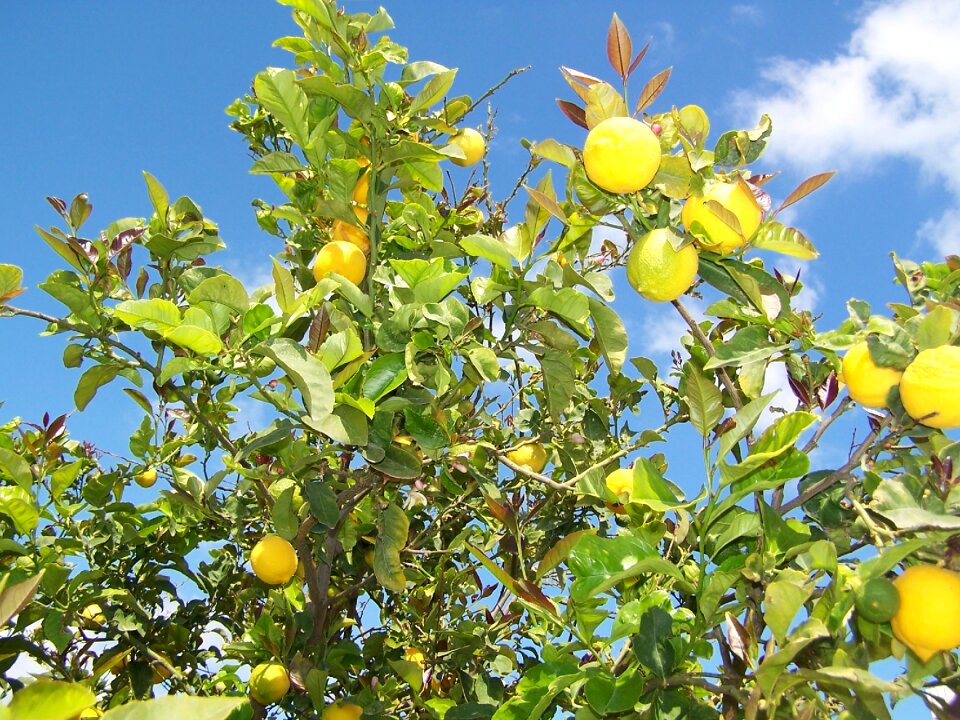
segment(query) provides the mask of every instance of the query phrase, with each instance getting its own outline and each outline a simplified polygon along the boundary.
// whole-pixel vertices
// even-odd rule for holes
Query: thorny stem
[[[514,77],[532,68],[531,64],[523,67],[517,68],[511,71],[500,81],[488,90],[470,105],[461,117],[465,117],[488,98],[490,97]]]

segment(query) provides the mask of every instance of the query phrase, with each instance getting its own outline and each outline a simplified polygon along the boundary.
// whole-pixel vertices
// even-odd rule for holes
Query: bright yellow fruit
[[[92,719],[99,718],[103,716],[103,711],[96,707],[92,707],[84,710],[77,716],[76,715],[77,720],[87,720]]]
[[[144,488],[152,487],[156,483],[158,475],[156,468],[151,466],[134,476],[135,483]]]
[[[369,174],[365,172],[359,177],[352,194],[352,200],[359,205],[366,205],[369,193]]]
[[[585,142],[583,152],[584,167],[588,177],[594,184],[609,192],[620,194],[637,192],[648,185],[658,171],[661,160],[661,150],[658,138],[645,123],[629,117],[613,117],[599,122],[589,133]]]
[[[900,382],[900,395],[904,408],[912,418],[930,427],[944,429],[960,427],[960,347],[946,345],[922,350],[906,369]]]
[[[939,652],[960,646],[960,574],[940,567],[929,565],[917,565],[909,568],[893,582],[900,596],[900,607],[891,621],[891,628],[896,638],[909,648],[925,663]]]
[[[470,166],[478,162],[483,156],[485,149],[485,141],[483,136],[477,131],[467,127],[451,138],[450,143],[459,147],[463,152],[465,156],[463,159],[451,157],[451,161],[458,166]]]
[[[276,535],[270,534],[263,537],[254,547],[250,555],[250,559],[253,570],[257,577],[269,585],[281,585],[287,583],[295,573],[298,565],[298,557],[291,543]]]
[[[762,221],[762,211],[753,193],[739,183],[721,182],[715,181],[705,185],[703,196],[691,196],[687,198],[681,212],[681,219],[686,230],[696,236],[700,245],[707,250],[721,254],[726,254],[742,246],[756,231]],[[705,202],[713,200],[737,217],[742,235],[726,223],[707,206]],[[698,223],[696,229],[693,223]]]
[[[92,603],[81,609],[80,616],[83,626],[89,629],[98,629],[106,624],[107,620],[102,608],[98,603]]]
[[[869,350],[868,345],[865,341],[856,345],[847,352],[842,361],[842,376],[851,398],[865,407],[876,408],[885,408],[888,391],[900,382],[903,372],[892,368],[875,365]]]
[[[421,670],[425,665],[425,657],[422,651],[414,647],[407,647],[404,651],[404,659],[409,662],[412,662],[420,666]]]
[[[370,253],[370,242],[366,231],[361,228],[341,220],[336,220],[333,225],[331,231],[331,239],[335,242],[347,242],[353,244],[366,254]],[[368,210],[359,206],[354,206],[354,210],[360,220],[365,221],[368,216]]]
[[[363,713],[363,709],[359,706],[349,703],[338,703],[336,704],[327,706],[322,713],[322,720],[359,720]]]
[[[618,497],[625,493],[629,496],[632,492],[633,488],[633,473],[632,469],[626,468],[620,468],[607,475],[605,482],[607,487],[612,493]]]
[[[278,701],[284,697],[289,690],[290,686],[289,676],[286,669],[281,663],[270,662],[257,665],[251,672],[249,686],[251,696],[262,705],[269,705]]]
[[[691,244],[684,245],[678,252],[671,242],[672,231],[665,228],[653,229],[635,244],[628,257],[626,267],[627,277],[630,284],[642,297],[655,302],[663,302],[675,300],[686,292],[692,285],[698,272],[699,258],[696,248]]]
[[[528,443],[512,451],[506,453],[506,457],[512,462],[533,472],[538,473],[542,471],[546,464],[547,458],[547,454],[543,446],[538,443]]]
[[[344,241],[332,241],[323,246],[318,254],[313,267],[314,278],[319,282],[332,271],[351,281],[354,285],[359,285],[365,277],[367,262],[363,251],[353,243]]]

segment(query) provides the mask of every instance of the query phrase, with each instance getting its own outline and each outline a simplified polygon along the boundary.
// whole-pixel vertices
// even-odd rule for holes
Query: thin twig
[[[515,69],[511,71],[499,82],[488,90],[475,101],[468,108],[461,117],[465,117],[484,101],[491,96],[514,77],[530,69],[532,65],[527,66]]]
[[[699,341],[711,357],[716,356],[716,351],[712,343],[703,332],[693,317],[681,302],[678,299],[671,302],[687,324],[695,338]],[[721,367],[716,369],[722,383],[728,392],[733,405],[738,411],[742,406],[742,402],[735,386],[728,374],[725,368]]]

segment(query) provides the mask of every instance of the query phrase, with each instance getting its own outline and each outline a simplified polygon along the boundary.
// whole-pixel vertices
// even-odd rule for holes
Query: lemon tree
[[[941,712],[930,686],[955,683],[960,616],[957,407],[960,345],[960,260],[892,261],[900,296],[882,309],[851,299],[845,319],[831,327],[797,303],[802,284],[775,269],[781,256],[814,260],[815,244],[779,214],[831,180],[825,171],[790,189],[754,165],[775,135],[767,115],[751,128],[715,129],[706,110],[672,94],[669,68],[635,81],[645,55],[615,15],[605,41],[613,78],[564,67],[560,73],[574,97],[558,105],[575,126],[568,144],[546,136],[522,143],[529,162],[513,194],[500,197],[470,163],[498,163],[485,146],[495,119],[456,87],[456,69],[410,57],[386,10],[357,14],[328,0],[291,1],[291,34],[277,41],[289,62],[261,71],[227,112],[269,200],[253,201],[271,281],[252,289],[219,265],[220,230],[195,201],[145,174],[146,217],[98,218],[86,196],[51,200],[56,222],[38,234],[62,267],[26,292],[20,268],[0,264],[0,315],[37,320],[75,385],[73,407],[123,403],[141,419],[124,446],[101,452],[73,434],[73,412],[0,424],[0,717],[66,719],[103,710],[105,719],[169,717],[490,720],[637,718],[890,718],[894,702],[914,693]],[[630,352],[624,311],[655,300],[684,327],[670,367]],[[764,392],[771,371],[785,371],[796,407]],[[14,663],[28,658],[37,678],[18,677]],[[816,450],[828,444],[848,449],[840,461]],[[49,294],[61,312],[41,311],[40,292]]]

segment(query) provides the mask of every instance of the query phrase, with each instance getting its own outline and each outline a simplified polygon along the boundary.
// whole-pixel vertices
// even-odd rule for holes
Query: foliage
[[[50,199],[64,226],[37,231],[66,264],[40,286],[65,306],[59,318],[8,304],[22,290],[18,268],[1,267],[3,314],[35,317],[65,341],[64,365],[80,369],[73,402],[82,411],[105,385],[119,384],[144,415],[127,448],[107,453],[69,436],[67,415],[32,423],[15,418],[0,429],[0,607],[3,684],[14,696],[0,717],[25,717],[18,707],[55,698],[46,717],[72,717],[96,698],[109,717],[314,717],[338,701],[361,706],[364,718],[593,718],[829,717],[844,707],[856,718],[889,718],[889,704],[923,689],[928,676],[955,681],[955,656],[942,652],[923,664],[893,637],[887,624],[872,624],[852,610],[857,589],[903,565],[955,560],[960,444],[906,416],[894,389],[887,410],[864,412],[838,391],[839,352],[867,338],[876,363],[903,369],[922,347],[959,343],[960,264],[894,262],[907,298],[882,315],[856,300],[839,328],[823,331],[809,312],[792,307],[802,286],[757,259],[756,248],[809,259],[817,254],[807,237],[777,221],[764,176],[749,171],[771,136],[771,121],[723,133],[710,150],[706,114],[693,106],[646,115],[664,154],[650,186],[629,196],[608,194],[587,181],[578,150],[549,139],[528,143],[530,166],[510,196],[495,199],[482,172],[454,184],[444,169],[464,151],[450,142],[479,104],[451,93],[456,70],[417,60],[383,33],[393,26],[387,13],[347,14],[328,0],[286,0],[302,33],[276,41],[292,55],[293,69],[266,69],[228,110],[254,158],[251,170],[276,184],[283,200],[255,202],[258,224],[273,239],[273,284],[253,291],[207,259],[223,246],[216,225],[190,197],[172,198],[156,177],[145,175],[152,210],[147,218],[123,218],[84,238],[89,199]],[[682,203],[717,178],[744,183],[769,214],[743,251],[725,257],[700,250],[698,295],[711,303],[701,320],[674,301],[689,330],[673,366],[663,373],[648,357],[628,357],[626,328],[614,308],[610,273],[650,229],[671,227],[682,243],[694,240],[679,227]],[[564,114],[585,127],[628,112],[627,82],[643,58],[615,16],[607,48],[624,90],[568,67],[562,73],[582,104],[560,101]],[[338,221],[361,228],[370,242],[367,275],[357,284],[335,273],[315,278],[310,265]],[[304,581],[268,587],[245,566],[253,545],[272,532],[294,544]],[[663,449],[687,429],[698,434],[704,469],[688,499],[671,480]],[[292,691],[270,709],[243,699],[250,667],[273,660],[287,666]],[[812,454],[841,416],[869,425],[840,467],[814,467]],[[773,408],[763,380],[774,366],[785,367],[799,407]],[[540,473],[506,455],[532,440],[546,447],[549,464]],[[634,115],[653,107],[670,76],[657,73],[640,91]],[[52,679],[25,686],[9,669],[27,655]],[[870,663],[892,656],[906,660],[906,672],[891,682],[870,674]],[[603,482],[607,473],[632,463],[633,487],[616,497]],[[783,209],[827,182],[825,173],[784,196]],[[265,407],[268,423],[253,428],[241,407]],[[739,233],[736,216],[707,200],[711,213]],[[131,485],[149,467],[161,480],[147,491]],[[624,240],[596,245],[595,231],[613,228]]]

